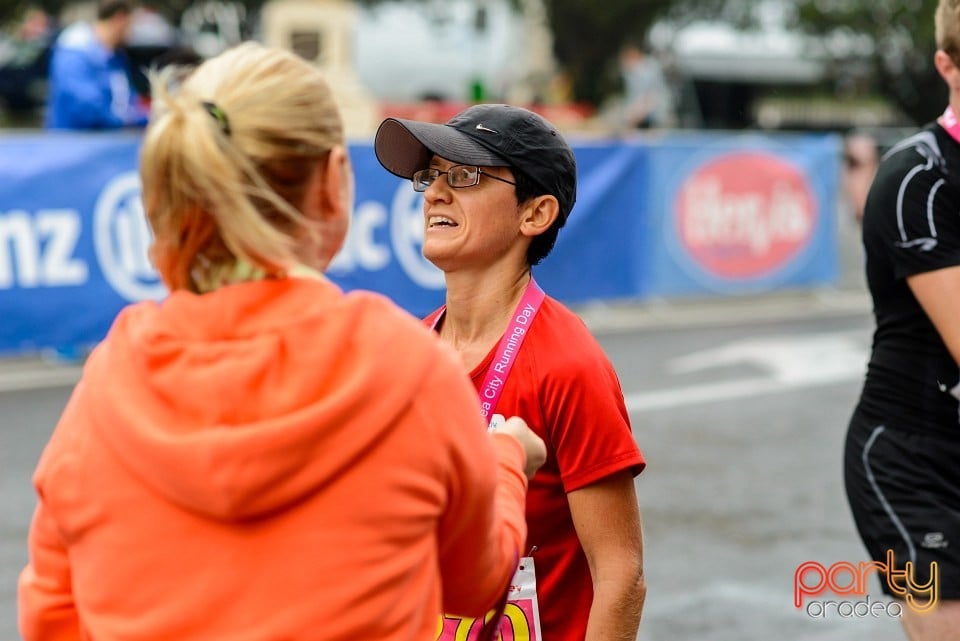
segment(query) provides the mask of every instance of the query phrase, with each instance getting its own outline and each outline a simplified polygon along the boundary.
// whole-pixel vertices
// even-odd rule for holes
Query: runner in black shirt
[[[849,426],[845,456],[846,491],[860,535],[874,561],[888,564],[888,550],[893,550],[897,571],[911,561],[914,582],[933,582],[936,593],[916,597],[920,609],[934,596],[941,601],[931,613],[919,614],[909,601],[903,607],[903,625],[912,641],[959,638],[960,632],[960,366],[960,129],[955,112],[960,113],[960,0],[940,0],[936,15],[937,44],[935,65],[950,89],[950,105],[938,122],[893,147],[883,158],[866,201],[863,224],[867,279],[874,306],[876,325],[872,353],[862,394]],[[881,584],[887,595],[901,597],[880,572]]]

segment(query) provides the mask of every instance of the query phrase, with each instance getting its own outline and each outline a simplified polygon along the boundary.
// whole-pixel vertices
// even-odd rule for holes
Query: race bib
[[[540,622],[534,562],[532,557],[523,557],[509,587],[508,598],[499,627],[499,634],[494,638],[498,641],[541,641]],[[480,619],[450,615],[442,615],[438,620],[436,641],[473,641],[477,639],[484,622]],[[488,620],[495,614],[491,611],[483,620]]]

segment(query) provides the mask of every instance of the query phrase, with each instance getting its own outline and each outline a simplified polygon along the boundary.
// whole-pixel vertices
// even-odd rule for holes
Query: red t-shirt
[[[593,595],[591,574],[571,518],[566,493],[590,485],[626,468],[638,475],[646,464],[633,436],[618,377],[606,356],[581,319],[553,298],[546,297],[522,344],[497,406],[491,413],[521,417],[547,443],[547,460],[529,483],[526,512],[528,535],[525,552],[533,547],[542,635],[546,641],[583,641]],[[496,345],[470,375],[478,392],[497,349]],[[442,310],[436,310],[423,321],[431,327]]]

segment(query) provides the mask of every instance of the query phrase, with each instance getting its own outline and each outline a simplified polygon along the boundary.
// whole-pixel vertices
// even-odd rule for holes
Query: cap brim
[[[410,179],[415,172],[427,167],[433,154],[453,162],[481,166],[509,166],[508,162],[469,136],[448,125],[392,118],[388,118],[381,123],[375,136],[374,146],[377,159],[390,172],[400,177]]]

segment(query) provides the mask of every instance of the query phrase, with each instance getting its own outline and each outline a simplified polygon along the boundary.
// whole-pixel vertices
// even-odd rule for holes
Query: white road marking
[[[689,354],[671,360],[666,363],[666,373],[676,376],[732,365],[747,365],[761,370],[762,374],[730,380],[679,386],[630,394],[625,397],[628,412],[652,411],[703,403],[730,401],[742,398],[862,379],[868,357],[867,338],[860,332],[839,332],[737,340],[718,347]]]

